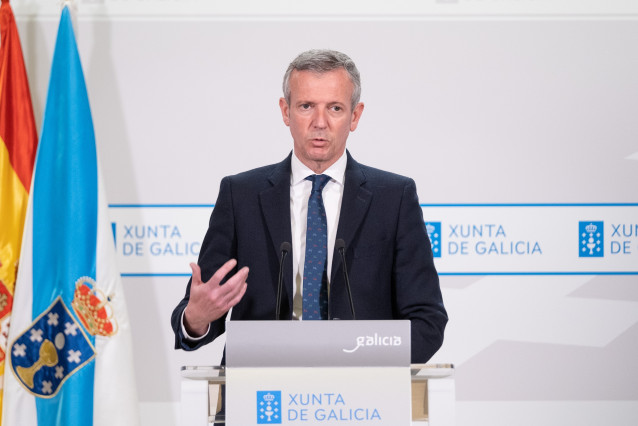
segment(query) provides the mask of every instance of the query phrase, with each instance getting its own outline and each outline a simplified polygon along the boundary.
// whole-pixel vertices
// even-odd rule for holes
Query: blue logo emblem
[[[86,336],[81,326],[69,311],[59,296],[49,308],[38,317],[24,333],[19,336],[11,346],[11,364],[13,372],[21,384],[31,393],[38,397],[47,398],[53,397],[67,379],[94,358],[95,354],[94,348]]]
[[[257,391],[257,424],[282,424],[281,409],[281,391]]]
[[[442,245],[441,236],[441,222],[426,222],[425,226],[430,240],[433,254],[433,257],[441,257],[441,249]]]
[[[604,221],[589,221],[583,222],[582,220],[579,224],[579,257],[604,257]]]

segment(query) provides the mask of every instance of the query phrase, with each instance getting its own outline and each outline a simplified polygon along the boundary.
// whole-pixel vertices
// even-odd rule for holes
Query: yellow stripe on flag
[[[2,214],[0,221],[0,281],[13,295],[15,280],[15,267],[18,261],[28,196],[28,192],[23,186],[17,175],[11,166],[7,149],[4,141],[0,137],[0,181],[3,185],[0,189],[0,210]],[[0,317],[2,319],[6,304],[0,288]]]

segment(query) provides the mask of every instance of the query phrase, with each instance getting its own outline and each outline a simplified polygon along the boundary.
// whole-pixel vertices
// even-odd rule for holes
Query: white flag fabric
[[[132,341],[122,283],[116,264],[114,244],[107,213],[107,206],[97,156],[93,126],[87,92],[68,7],[62,13],[55,48],[45,111],[27,212],[9,336],[4,381],[4,404],[2,426],[134,426],[139,424],[138,404],[133,365]]]

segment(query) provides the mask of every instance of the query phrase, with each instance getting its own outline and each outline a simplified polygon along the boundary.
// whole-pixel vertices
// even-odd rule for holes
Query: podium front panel
[[[227,323],[226,352],[226,424],[230,426],[244,426],[268,424],[294,425],[357,424],[372,424],[382,426],[409,426],[411,421],[410,321],[231,321]]]
[[[246,426],[268,424],[295,425],[343,425],[358,424],[388,426],[409,426],[411,422],[411,393],[409,368],[395,367],[322,367],[312,368],[295,367],[291,368],[236,368],[227,370],[226,424],[230,426]]]

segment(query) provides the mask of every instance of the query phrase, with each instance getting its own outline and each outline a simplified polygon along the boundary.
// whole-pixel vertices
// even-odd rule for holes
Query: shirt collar
[[[291,160],[291,187],[301,182],[307,177],[315,173],[300,161],[297,156],[293,153]],[[323,173],[331,177],[331,179],[342,185],[343,185],[345,178],[345,173],[347,162],[347,156],[345,150],[340,158]]]

